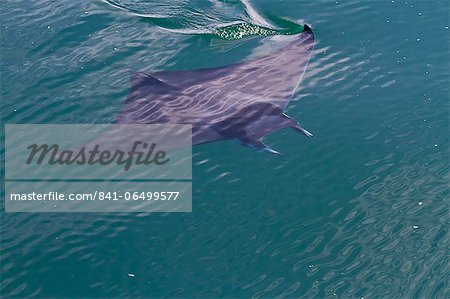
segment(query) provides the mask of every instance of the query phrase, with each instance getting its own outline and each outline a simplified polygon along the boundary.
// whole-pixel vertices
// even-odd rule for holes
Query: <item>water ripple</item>
[[[2,123],[112,123],[129,90],[129,74],[134,71],[178,70],[220,66],[238,62],[276,50],[290,38],[286,36],[267,36],[293,33],[301,29],[297,24],[311,24],[317,37],[317,46],[303,81],[288,108],[289,115],[298,119],[315,134],[314,140],[305,140],[287,129],[270,136],[265,140],[284,153],[284,157],[272,157],[227,141],[194,147],[193,213],[44,214],[6,213],[1,215],[1,293],[7,297],[35,298],[44,297],[167,297],[373,298],[446,298],[450,296],[448,268],[449,179],[448,100],[448,7],[444,3],[392,1],[283,1],[275,3],[264,1],[130,1],[110,0],[106,2],[36,0],[32,1],[5,1],[0,9],[0,22]]]

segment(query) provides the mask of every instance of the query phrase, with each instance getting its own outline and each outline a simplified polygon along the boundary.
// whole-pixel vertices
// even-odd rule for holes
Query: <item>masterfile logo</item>
[[[5,208],[6,212],[92,212],[191,211],[192,181],[192,130],[190,125],[64,125],[13,125],[9,124],[5,126],[6,138],[6,176],[5,185],[6,195]]]

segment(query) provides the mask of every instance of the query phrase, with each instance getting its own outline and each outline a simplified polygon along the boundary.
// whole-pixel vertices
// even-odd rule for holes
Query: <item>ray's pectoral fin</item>
[[[246,132],[245,136],[240,137],[239,140],[242,144],[250,147],[255,148],[275,154],[282,156],[279,152],[271,148],[264,143],[263,139],[268,135],[283,128],[289,127],[302,134],[308,137],[313,137],[313,134],[305,129],[295,120],[283,113],[282,116],[271,116],[263,118],[257,125],[256,127],[250,126],[245,130]]]

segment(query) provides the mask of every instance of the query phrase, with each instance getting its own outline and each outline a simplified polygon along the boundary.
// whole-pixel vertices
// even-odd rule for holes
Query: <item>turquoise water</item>
[[[233,1],[89,1],[4,1],[0,9],[0,55],[2,123],[111,123],[129,91],[129,71],[189,69],[227,65],[272,51],[305,23],[310,24],[317,37],[316,50],[302,83],[286,111],[316,135],[310,140],[290,130],[283,130],[269,136],[265,143],[283,153],[283,157],[263,153],[225,141],[195,147],[193,161],[193,212],[178,214],[57,214],[1,213],[1,294],[3,298],[214,297],[391,298],[446,298],[450,296],[448,268],[449,92],[449,5],[447,1]]]

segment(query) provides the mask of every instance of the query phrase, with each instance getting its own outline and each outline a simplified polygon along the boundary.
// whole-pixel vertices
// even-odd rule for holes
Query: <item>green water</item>
[[[1,272],[0,293],[3,298],[103,298],[212,297],[363,298],[450,298],[448,258],[449,192],[449,5],[447,1],[226,1],[113,1],[2,1],[0,9],[0,87],[2,123],[112,123],[128,93],[130,71],[190,69],[227,65],[272,51],[305,23],[311,25],[317,37],[316,50],[302,83],[286,111],[315,135],[314,139],[308,139],[290,130],[279,131],[265,139],[268,145],[283,153],[283,157],[258,152],[231,142],[223,141],[195,147],[193,161],[193,212],[178,214],[101,214],[1,213]]]

